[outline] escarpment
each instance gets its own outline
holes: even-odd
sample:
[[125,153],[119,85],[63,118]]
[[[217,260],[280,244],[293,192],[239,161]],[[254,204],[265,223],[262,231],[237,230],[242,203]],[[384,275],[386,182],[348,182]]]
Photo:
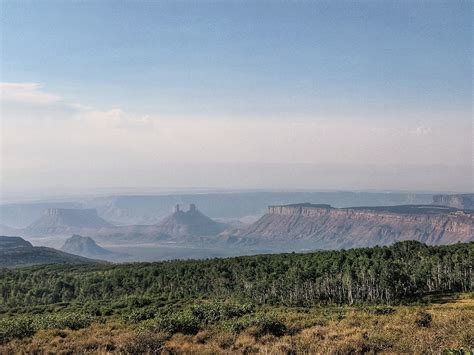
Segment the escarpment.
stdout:
[[258,242],[267,243],[291,243],[302,247],[321,248],[325,249],[338,248],[364,247],[378,245],[384,245],[405,240],[415,240],[429,244],[450,244],[458,242],[474,241],[474,212],[449,207],[424,205],[411,205],[379,207],[333,208],[329,205],[314,205],[305,203],[296,205],[269,206],[267,213],[255,223],[244,229],[232,232],[232,236],[240,238],[251,238]]

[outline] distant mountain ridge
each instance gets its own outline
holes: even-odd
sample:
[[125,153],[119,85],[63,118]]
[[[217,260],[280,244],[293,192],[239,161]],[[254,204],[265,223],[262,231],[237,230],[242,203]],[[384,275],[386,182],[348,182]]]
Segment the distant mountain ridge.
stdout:
[[460,210],[450,207],[426,205],[414,205],[346,208],[334,208],[329,205],[313,205],[309,203],[291,205],[269,206],[266,214],[256,222],[244,229],[224,232],[223,236],[234,242],[246,242],[274,244],[279,243],[284,244],[303,245],[308,248],[337,249],[342,248],[365,247],[390,244],[398,241],[409,240],[415,240],[429,244],[450,244],[458,242],[474,241],[474,211]]
[[103,261],[89,259],[79,256],[66,253],[52,248],[42,247],[35,247],[29,242],[20,237],[0,236],[0,267],[13,267],[28,266],[42,264],[90,264],[103,263]]
[[442,205],[456,208],[461,209],[467,209],[474,210],[474,193],[469,194],[465,194],[443,195],[433,195],[433,204],[438,205]]
[[306,204],[274,205],[269,206],[266,214],[253,224],[236,228],[213,220],[197,209],[195,204],[191,204],[187,211],[182,210],[178,204],[173,212],[156,225],[141,225],[114,226],[100,217],[94,209],[47,209],[41,217],[25,229],[13,231],[6,229],[9,234],[23,235],[32,237],[55,236],[63,237],[76,234],[87,235],[97,242],[109,245],[117,244],[176,243],[222,247],[222,242],[226,243],[259,246],[264,250],[283,247],[286,243],[289,249],[298,247],[308,249],[349,248],[388,244],[404,240],[411,239],[430,244],[448,244],[459,241],[464,242],[473,240],[473,211],[435,205],[410,205],[353,207],[335,208],[328,204]]
[[414,204],[424,204],[431,203],[432,195],[420,193],[384,192],[319,191],[246,191],[240,192],[184,193],[153,195],[119,195],[90,198],[81,198],[76,201],[64,202],[59,201],[0,204],[0,223],[14,228],[25,228],[42,216],[43,212],[46,208],[73,208],[77,209],[92,208],[96,209],[99,216],[108,221],[123,225],[139,224],[150,225],[158,223],[169,214],[170,209],[177,204],[185,205],[193,203],[199,206],[201,211],[212,218],[238,219],[248,216],[260,216],[264,214],[268,205],[287,204],[302,201],[309,201],[313,203],[327,203],[337,207],[389,205]]
[[372,205],[426,204],[431,202],[432,194],[413,193],[383,192],[318,191],[258,191],[256,192],[235,192],[187,194],[119,196],[100,197],[88,202],[87,205],[98,210],[99,215],[108,220],[128,224],[156,224],[168,215],[170,208],[176,204],[187,205],[195,203],[203,213],[211,218],[242,218],[248,216],[260,216],[264,214],[268,205],[295,203],[301,201],[310,201],[314,203],[328,203],[334,206],[341,207]]

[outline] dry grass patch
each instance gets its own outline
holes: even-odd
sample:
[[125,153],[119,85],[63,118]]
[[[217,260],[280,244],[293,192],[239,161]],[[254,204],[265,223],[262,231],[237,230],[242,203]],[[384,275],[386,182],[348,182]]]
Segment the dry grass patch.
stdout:
[[185,335],[178,333],[173,335],[160,332],[137,332],[138,326],[113,321],[103,324],[94,324],[81,330],[61,329],[41,330],[32,337],[19,340],[14,340],[0,347],[0,354],[33,353],[50,353],[131,354],[245,354],[258,353],[262,354],[323,353],[339,354],[375,352],[382,353],[439,353],[448,349],[474,349],[474,299],[466,297],[444,303],[439,303],[428,306],[397,306],[391,311],[369,308],[351,308],[345,307],[328,309],[323,307],[305,308],[269,308],[273,316],[286,326],[286,332],[282,334],[264,332],[258,328],[260,323],[247,322],[248,327],[239,333],[217,326],[208,326],[194,334]]

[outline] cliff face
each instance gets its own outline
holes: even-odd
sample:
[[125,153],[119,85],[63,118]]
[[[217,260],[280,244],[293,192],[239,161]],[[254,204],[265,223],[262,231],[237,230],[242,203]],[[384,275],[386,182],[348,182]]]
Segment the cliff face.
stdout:
[[469,209],[474,210],[474,194],[459,194],[455,195],[433,195],[433,205],[441,205],[448,206],[461,209]]
[[244,230],[233,232],[233,236],[243,238],[251,238],[259,242],[267,242],[298,243],[309,248],[340,248],[361,247],[390,244],[398,241],[409,240],[415,240],[429,244],[449,244],[459,242],[474,241],[474,212],[459,210],[447,207],[431,206],[403,206],[383,207],[333,208],[328,205],[297,204],[299,205],[270,206],[267,213],[259,220]]

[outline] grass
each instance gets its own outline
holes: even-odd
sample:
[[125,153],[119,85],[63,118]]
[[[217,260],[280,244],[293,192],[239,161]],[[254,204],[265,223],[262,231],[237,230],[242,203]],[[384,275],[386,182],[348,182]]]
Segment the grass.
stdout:
[[447,297],[435,299],[423,305],[352,307],[262,307],[239,313],[231,312],[207,315],[214,309],[200,309],[200,316],[213,317],[211,321],[202,322],[191,332],[170,332],[168,328],[145,328],[147,320],[134,323],[126,322],[116,316],[97,318],[96,322],[81,329],[40,329],[33,335],[21,339],[15,338],[0,346],[0,354],[33,353],[134,353],[184,353],[207,354],[223,353],[234,354],[250,353],[273,354],[304,353],[435,353],[463,351],[474,353],[474,298],[470,295],[463,295],[457,298]]

